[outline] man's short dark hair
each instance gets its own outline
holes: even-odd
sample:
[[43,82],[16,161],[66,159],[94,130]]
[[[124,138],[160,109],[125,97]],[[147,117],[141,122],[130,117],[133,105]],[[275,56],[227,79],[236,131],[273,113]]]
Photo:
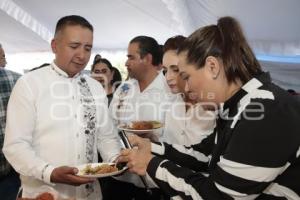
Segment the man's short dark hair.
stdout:
[[141,58],[142,58],[148,54],[148,53],[152,55],[152,64],[156,66],[160,64],[161,64],[162,58],[162,52],[160,47],[156,40],[154,38],[146,36],[137,36],[130,41],[130,45],[132,43],[138,43],[139,47],[140,54]]
[[87,28],[93,32],[93,26],[84,18],[80,16],[76,15],[68,15],[70,16],[66,16],[59,19],[56,25],[55,32],[55,34],[62,30],[67,26],[74,26],[79,25],[83,27]]

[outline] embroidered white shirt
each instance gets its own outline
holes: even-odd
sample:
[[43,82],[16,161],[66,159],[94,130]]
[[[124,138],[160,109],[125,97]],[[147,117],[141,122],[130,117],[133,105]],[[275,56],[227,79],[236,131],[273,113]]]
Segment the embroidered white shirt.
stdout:
[[[76,198],[77,200],[90,199],[102,199],[98,181],[94,181],[92,188],[86,190],[86,185],[76,187],[64,184],[50,184],[50,176],[54,168],[65,165],[74,167],[86,163],[90,160],[97,163],[97,147],[100,152],[102,157],[106,161],[111,161],[115,159],[120,151],[120,142],[110,118],[108,116],[107,101],[105,92],[101,85],[96,81],[87,76],[80,73],[71,78],[53,63],[50,66],[25,74],[16,84],[9,101],[5,141],[3,150],[7,159],[12,165],[21,175],[23,191],[23,196],[32,198],[42,185],[50,185],[59,192],[62,198]],[[85,92],[90,93],[92,98],[84,97]],[[90,104],[89,110],[85,112],[85,104]],[[89,133],[93,131],[94,137],[89,138]],[[79,87],[83,83],[88,86],[85,88]],[[93,112],[95,116],[85,116]],[[86,124],[89,129],[83,129]],[[90,121],[85,118],[89,117]],[[89,123],[92,121],[96,123]]]

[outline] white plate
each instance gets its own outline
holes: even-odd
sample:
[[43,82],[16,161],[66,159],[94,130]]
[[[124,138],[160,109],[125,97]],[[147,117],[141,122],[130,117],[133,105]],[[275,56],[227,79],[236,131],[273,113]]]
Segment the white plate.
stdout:
[[137,134],[149,133],[160,129],[161,127],[160,128],[152,129],[138,130],[133,129],[125,128],[121,126],[119,126],[118,129],[123,130],[127,132],[129,132]]
[[129,132],[137,134],[152,133],[150,132],[156,131],[162,128],[163,126],[163,124],[161,124],[161,126],[156,128],[150,129],[139,130],[128,128],[128,125],[124,124],[122,124],[118,126],[118,129],[121,130],[128,132]]
[[94,167],[105,164],[113,165],[115,163],[91,163],[87,164],[84,164],[76,167],[79,171],[76,175],[81,177],[94,178],[99,178],[113,176],[118,175],[122,173],[129,168],[126,165],[123,169],[113,172],[109,173],[97,174],[92,175],[90,174],[84,174],[84,168],[88,165],[90,164],[92,168],[93,167]]

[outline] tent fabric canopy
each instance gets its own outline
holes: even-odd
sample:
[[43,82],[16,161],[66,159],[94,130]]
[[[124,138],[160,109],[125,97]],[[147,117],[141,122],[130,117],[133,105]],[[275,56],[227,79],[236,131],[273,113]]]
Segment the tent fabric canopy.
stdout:
[[[271,72],[281,66],[283,71],[285,70],[285,63],[297,71],[290,75],[294,81],[285,87],[291,85],[300,92],[299,74],[300,66],[300,0],[254,0],[250,1],[242,0],[123,0],[50,0],[0,0],[0,22],[3,28],[0,34],[0,42],[5,48],[6,53],[43,52],[50,51],[50,42],[52,38],[57,20],[63,16],[74,14],[83,16],[94,25],[94,51],[101,51],[126,51],[128,42],[137,35],[148,35],[153,37],[163,44],[167,38],[180,34],[187,36],[200,27],[211,24],[216,24],[218,18],[222,16],[233,16],[239,20],[250,44],[257,55],[281,57],[275,62],[268,60],[263,62]],[[279,78],[283,84],[283,77]]]

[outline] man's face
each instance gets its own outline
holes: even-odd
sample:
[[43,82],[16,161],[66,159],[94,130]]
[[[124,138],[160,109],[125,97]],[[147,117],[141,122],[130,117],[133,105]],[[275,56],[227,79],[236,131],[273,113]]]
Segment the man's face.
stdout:
[[138,80],[140,80],[143,74],[144,72],[145,74],[145,62],[140,56],[139,48],[139,44],[137,43],[130,43],[128,47],[128,52],[127,56],[128,58],[125,65],[127,66],[128,74],[130,78],[134,78]]
[[5,53],[3,49],[4,48],[0,48],[0,67],[5,67],[6,66],[6,62]]
[[85,68],[90,58],[93,40],[93,35],[92,31],[87,28],[77,25],[73,26],[68,26],[64,28],[59,32],[58,32],[56,36],[52,41],[51,46],[53,51],[55,55],[55,64],[64,71],[71,77],[72,77]]

